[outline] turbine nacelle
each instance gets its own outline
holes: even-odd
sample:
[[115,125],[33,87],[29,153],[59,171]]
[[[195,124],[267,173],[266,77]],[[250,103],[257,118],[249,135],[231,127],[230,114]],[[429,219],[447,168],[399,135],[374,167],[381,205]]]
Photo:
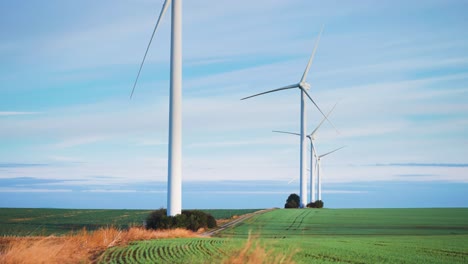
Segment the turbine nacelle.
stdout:
[[304,81],[302,83],[301,81],[298,85],[301,89],[308,90],[310,90],[311,86],[310,84]]

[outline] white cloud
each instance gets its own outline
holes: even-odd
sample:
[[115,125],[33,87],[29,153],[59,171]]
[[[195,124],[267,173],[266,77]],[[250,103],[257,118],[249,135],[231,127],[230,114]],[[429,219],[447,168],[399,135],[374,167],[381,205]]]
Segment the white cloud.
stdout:
[[102,136],[90,136],[88,137],[72,138],[55,144],[54,147],[59,148],[67,148],[79,146],[89,144],[94,143],[105,140],[106,138]]
[[54,161],[63,162],[80,162],[84,159],[81,158],[65,156],[50,156],[48,158]]
[[39,114],[39,112],[26,112],[10,111],[0,111],[0,116],[8,116],[25,115],[30,115]]
[[25,188],[0,188],[0,193],[57,193],[68,192],[72,192],[72,190],[66,189],[43,189]]

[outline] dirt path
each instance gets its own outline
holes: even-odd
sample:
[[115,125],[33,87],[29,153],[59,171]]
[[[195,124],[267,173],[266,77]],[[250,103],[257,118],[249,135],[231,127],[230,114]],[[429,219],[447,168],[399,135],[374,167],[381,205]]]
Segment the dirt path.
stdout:
[[246,214],[243,215],[218,227],[208,231],[201,234],[203,236],[209,237],[214,235],[226,229],[234,226],[256,215],[262,214],[276,209],[272,208],[270,209],[266,209],[257,211],[252,213]]

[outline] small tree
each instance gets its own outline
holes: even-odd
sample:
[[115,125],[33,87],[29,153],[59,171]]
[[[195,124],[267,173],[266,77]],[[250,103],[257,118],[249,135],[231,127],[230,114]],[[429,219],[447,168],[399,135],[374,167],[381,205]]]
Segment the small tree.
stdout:
[[164,229],[169,228],[170,225],[171,227],[170,219],[166,216],[167,212],[166,209],[161,208],[150,213],[146,220],[146,225],[148,229]]
[[215,218],[210,214],[208,214],[207,217],[208,217],[207,220],[207,227],[209,228],[213,228],[217,226],[217,223]]
[[194,231],[196,231],[201,228],[212,228],[217,226],[216,220],[212,215],[199,210],[183,210],[181,214],[174,216],[167,216],[167,209],[161,209],[154,211],[147,217],[146,222],[146,228],[151,229],[164,229],[181,228],[185,228]]
[[296,194],[290,194],[286,201],[285,208],[298,208],[300,204],[300,197]]
[[308,208],[323,208],[324,204],[322,200],[317,200],[316,202],[312,202],[308,204],[307,205]]
[[287,208],[297,208],[299,207],[297,203],[294,201],[289,201],[291,202],[286,202],[285,207],[285,208],[289,209]]

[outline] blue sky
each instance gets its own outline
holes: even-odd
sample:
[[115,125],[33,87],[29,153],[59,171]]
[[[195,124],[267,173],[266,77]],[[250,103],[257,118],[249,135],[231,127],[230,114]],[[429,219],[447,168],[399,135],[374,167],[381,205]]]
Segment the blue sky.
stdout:
[[[321,25],[326,25],[309,77],[310,93],[325,112],[339,101],[331,119],[341,134],[325,123],[318,134],[316,144],[319,154],[343,145],[347,147],[323,159],[324,201],[329,207],[399,207],[468,206],[468,42],[466,13],[468,5],[467,1],[307,1],[220,1],[184,1],[183,52],[184,57],[183,104],[183,208],[252,208],[282,206],[289,193],[299,191],[298,180],[288,183],[299,174],[299,143],[297,137],[272,133],[272,129],[298,132],[300,103],[298,91],[290,90],[243,101],[238,100],[245,96],[297,82],[301,77]],[[31,1],[1,1],[0,4],[0,171],[0,207],[118,208],[158,208],[166,204],[170,17],[166,17],[156,35],[133,99],[129,97],[140,61],[163,1]],[[320,121],[320,113],[309,104],[307,108],[308,131],[312,130]]]

